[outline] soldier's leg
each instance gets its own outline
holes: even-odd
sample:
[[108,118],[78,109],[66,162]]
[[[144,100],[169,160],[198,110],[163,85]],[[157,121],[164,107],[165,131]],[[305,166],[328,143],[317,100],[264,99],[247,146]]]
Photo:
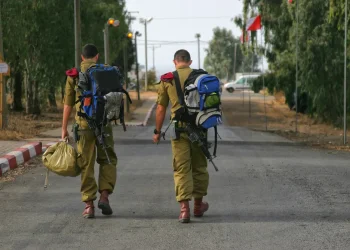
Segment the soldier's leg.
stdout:
[[180,139],[176,140],[172,140],[173,165],[174,173],[175,190],[176,196],[177,201],[191,200],[192,196],[193,188],[192,172],[191,165],[191,144],[186,135],[181,134]]
[[[115,186],[116,180],[116,173],[117,157],[114,150],[114,143],[111,125],[104,128],[104,132],[108,135],[105,139],[106,151],[104,150],[102,146],[98,145],[97,148],[97,161],[99,165],[99,192],[102,194],[98,203],[98,208],[102,209],[102,214],[107,215],[111,215],[113,212],[110,206],[108,197],[113,191]],[[110,164],[107,159],[110,158]],[[108,155],[108,158],[107,158],[106,152]]]
[[193,182],[193,197],[196,198],[202,198],[202,197],[207,195],[207,191],[209,182],[209,175],[207,169],[207,160],[204,154],[200,148],[199,146],[192,144],[191,147],[192,153],[191,157]]
[[206,196],[209,182],[209,175],[207,169],[207,159],[202,151],[199,146],[192,144],[191,151],[192,149],[192,173],[194,185],[193,191],[194,203],[194,215],[197,217],[201,217],[208,209],[210,205],[206,202],[202,201],[203,196]]
[[95,142],[95,138],[93,132],[88,130],[84,130],[86,131],[81,131],[80,138],[77,144],[78,153],[80,153],[82,158],[82,164],[81,169],[82,167],[81,178],[81,185],[82,201],[86,202],[88,201],[92,201],[96,199],[97,187],[94,174],[94,168],[96,155]]
[[176,140],[172,140],[173,163],[174,175],[175,186],[176,198],[180,205],[180,209],[179,222],[184,223],[190,222],[190,214],[189,201],[192,197],[193,187],[192,173],[191,164],[191,147],[190,142],[186,135],[181,134],[180,139]]
[[111,163],[109,164],[106,154],[101,145],[97,145],[97,162],[100,166],[99,167],[99,192],[102,192],[104,190],[108,191],[109,194],[113,192],[115,186],[117,174],[116,171],[117,162],[117,158],[116,154],[114,150],[114,143],[112,129],[111,125],[104,128],[104,132],[110,136],[105,138],[105,141],[107,148],[106,150]]

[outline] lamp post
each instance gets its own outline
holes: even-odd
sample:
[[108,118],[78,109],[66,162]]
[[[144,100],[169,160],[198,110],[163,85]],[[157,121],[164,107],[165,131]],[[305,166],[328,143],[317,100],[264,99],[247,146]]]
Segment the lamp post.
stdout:
[[108,64],[109,62],[109,26],[111,26],[118,27],[120,23],[119,20],[115,20],[114,18],[109,18],[107,22],[105,24],[104,31],[103,29],[104,37],[104,50],[105,64]]
[[152,16],[151,18],[142,18],[140,19],[140,23],[144,24],[145,28],[145,91],[147,91],[148,79],[148,63],[147,42],[147,24],[151,22],[153,20]]
[[198,53],[198,67],[200,70],[200,38],[201,36],[198,32],[195,36],[196,39],[197,37],[197,41]]
[[81,51],[81,28],[80,9],[80,0],[74,0],[74,21],[75,39],[75,67],[78,68],[80,67]]
[[[127,52],[128,44],[128,40],[132,39],[133,37],[133,36],[132,32],[128,32],[126,35],[126,39],[123,47],[124,67],[124,77],[125,81],[126,89],[128,89],[128,56]],[[127,113],[129,113],[130,108],[129,103],[126,99],[126,105]]]
[[343,135],[344,133],[343,143],[346,144],[347,142],[347,99],[347,56],[347,33],[348,15],[348,2],[349,1],[345,0],[345,28],[344,37],[345,35],[344,42],[344,108],[344,130]]
[[135,51],[136,67],[136,72],[137,88],[137,92],[138,100],[140,100],[140,93],[139,76],[139,68],[138,61],[137,44],[137,37],[140,37],[141,35],[141,33],[137,31],[135,33]]

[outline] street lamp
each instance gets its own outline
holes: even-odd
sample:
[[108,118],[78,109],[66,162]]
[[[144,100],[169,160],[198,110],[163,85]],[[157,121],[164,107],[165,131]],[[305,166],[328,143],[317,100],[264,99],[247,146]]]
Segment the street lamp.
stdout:
[[345,19],[344,41],[344,105],[343,109],[344,113],[344,123],[343,140],[344,146],[347,142],[347,109],[346,111],[347,105],[347,61],[347,35],[348,29],[347,31],[348,19],[348,2],[349,1],[345,0]]
[[153,20],[152,16],[151,18],[140,18],[140,23],[144,24],[145,28],[145,91],[147,91],[147,87],[148,81],[147,77],[148,73],[148,65],[147,48],[147,24],[151,22]]
[[234,51],[234,68],[233,72],[234,70],[233,77],[234,82],[236,79],[236,64],[237,50],[237,45],[239,44],[235,43],[234,46],[235,44]]
[[114,18],[109,18],[107,22],[105,24],[104,31],[103,29],[104,37],[104,50],[105,60],[105,64],[108,64],[109,62],[109,26],[111,26],[118,27],[120,23],[119,20],[115,20]]
[[[123,47],[124,66],[124,77],[126,88],[127,90],[128,88],[128,55],[127,53],[128,43],[129,45],[128,40],[131,40],[133,38],[133,34],[132,32],[128,32],[125,37],[126,39],[126,40]],[[130,110],[129,103],[126,99],[126,108],[128,114],[129,112],[129,108]]]
[[200,38],[201,36],[198,32],[195,36],[196,39],[197,37],[198,47],[198,68],[200,68]]
[[135,50],[136,72],[137,88],[138,100],[140,100],[140,93],[139,76],[139,67],[138,62],[137,45],[137,37],[140,37],[141,35],[141,33],[137,31],[135,33]]

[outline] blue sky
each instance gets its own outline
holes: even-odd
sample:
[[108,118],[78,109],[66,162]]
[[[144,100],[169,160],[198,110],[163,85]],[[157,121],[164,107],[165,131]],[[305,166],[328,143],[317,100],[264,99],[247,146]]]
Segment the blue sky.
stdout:
[[[138,47],[139,63],[145,65],[144,25],[139,22],[139,17],[153,17],[153,19],[148,25],[147,39],[149,43],[148,47],[154,46],[160,48],[155,48],[155,65],[158,75],[170,71],[175,70],[172,61],[174,52],[179,49],[187,49],[191,54],[194,68],[198,68],[198,58],[197,45],[195,35],[197,33],[201,34],[201,68],[205,57],[205,50],[208,46],[206,42],[211,41],[214,27],[224,27],[231,30],[235,36],[240,36],[240,31],[230,19],[242,13],[242,2],[238,0],[163,0],[126,0],[127,10],[140,12],[131,14],[137,18],[132,24],[132,30],[141,32],[142,36],[138,40]],[[148,52],[148,68],[151,68],[153,64],[152,52],[152,48],[148,48]],[[186,43],[166,45],[165,41],[180,41],[185,42],[189,41],[191,43]],[[214,17],[212,18],[200,18],[198,17]]]

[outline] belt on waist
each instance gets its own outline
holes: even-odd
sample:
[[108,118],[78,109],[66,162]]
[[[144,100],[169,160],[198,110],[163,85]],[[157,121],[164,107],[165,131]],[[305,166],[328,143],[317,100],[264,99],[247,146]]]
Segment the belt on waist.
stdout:
[[83,130],[78,130],[78,135],[81,135],[94,134],[94,133],[95,132],[90,129],[81,129]]

